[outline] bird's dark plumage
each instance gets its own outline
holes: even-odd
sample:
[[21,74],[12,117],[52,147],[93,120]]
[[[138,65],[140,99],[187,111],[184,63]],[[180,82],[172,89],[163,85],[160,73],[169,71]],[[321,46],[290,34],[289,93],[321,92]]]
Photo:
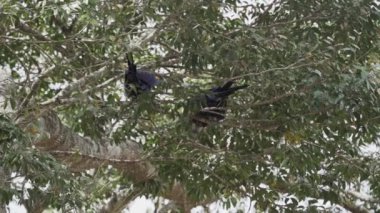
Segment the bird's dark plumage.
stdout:
[[150,90],[155,86],[158,84],[158,80],[156,78],[154,74],[144,70],[137,70],[137,68],[136,64],[134,64],[132,56],[131,55],[127,57],[128,61],[128,69],[125,73],[125,92],[127,96],[130,96],[135,97],[141,93],[142,92]]
[[227,102],[228,96],[232,94],[238,90],[246,87],[249,85],[243,85],[232,87],[234,82],[235,81],[231,80],[226,82],[223,86],[215,87],[210,89],[208,93],[204,95],[203,99],[204,99],[201,110],[196,113],[192,118],[192,122],[199,127],[206,127],[209,123],[223,120],[225,117]]

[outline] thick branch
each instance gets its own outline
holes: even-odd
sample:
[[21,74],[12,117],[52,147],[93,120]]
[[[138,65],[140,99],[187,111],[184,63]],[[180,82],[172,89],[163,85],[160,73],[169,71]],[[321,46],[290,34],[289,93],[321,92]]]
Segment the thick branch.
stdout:
[[[34,143],[37,149],[51,154],[68,166],[69,169],[75,172],[80,172],[92,168],[99,168],[107,165],[111,165],[117,168],[131,178],[136,182],[145,181],[158,177],[156,171],[152,164],[144,157],[140,146],[132,141],[127,141],[124,143],[116,145],[112,145],[111,141],[107,138],[96,141],[90,139],[79,135],[74,132],[68,127],[63,124],[54,111],[45,111],[38,117],[38,124],[40,131]],[[164,192],[165,196],[172,200],[186,211],[190,211],[191,208],[198,204],[187,197],[187,192],[180,183],[176,182],[168,191]],[[134,197],[141,194],[137,192],[128,195],[119,197],[115,202],[111,203],[102,210],[110,212],[121,209]]]
[[118,194],[114,193],[112,196],[112,197],[108,203],[98,212],[101,213],[115,213],[120,212],[132,201],[137,197],[142,194],[144,190],[138,189],[139,190],[134,190],[131,192],[124,194]]
[[91,140],[90,138],[82,137],[63,124],[58,117],[53,111],[45,111],[38,119],[38,125],[40,129],[39,135],[34,145],[40,150],[51,154],[68,166],[71,171],[80,172],[92,168],[98,168],[107,165],[111,165],[119,169],[127,175],[137,181],[144,181],[152,178],[157,175],[153,166],[143,158],[142,150],[139,145],[131,141],[127,141],[123,144],[113,145],[108,138],[104,138],[98,141]]

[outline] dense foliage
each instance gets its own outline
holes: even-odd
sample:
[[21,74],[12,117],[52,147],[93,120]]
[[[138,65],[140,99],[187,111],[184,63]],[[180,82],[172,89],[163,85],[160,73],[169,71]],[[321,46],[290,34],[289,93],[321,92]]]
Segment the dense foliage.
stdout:
[[[9,174],[25,176],[37,194],[48,193],[43,207],[70,208],[90,208],[91,203],[109,196],[118,186],[140,188],[139,195],[165,196],[165,191],[175,183],[181,183],[189,199],[196,203],[209,203],[227,197],[227,203],[236,203],[236,198],[249,197],[256,202],[255,209],[290,210],[316,210],[312,204],[319,198],[353,211],[356,197],[346,191],[360,191],[360,183],[366,183],[370,188],[371,199],[363,199],[363,208],[372,209],[380,208],[380,172],[378,166],[378,155],[363,155],[363,147],[378,143],[380,112],[379,76],[380,18],[379,2],[369,0],[314,0],[281,0],[265,3],[225,0],[200,1],[196,0],[136,1],[113,0],[109,1],[90,0],[81,2],[73,1],[15,1],[7,0],[0,3],[0,62],[3,72],[10,69],[12,74],[4,93],[4,107],[11,107],[11,111],[0,118],[1,167]],[[128,140],[139,142],[144,150],[143,156],[157,168],[158,174],[153,180],[139,182],[121,177],[117,171],[107,169],[91,174],[71,175],[46,153],[39,153],[31,144],[37,137],[32,127],[22,123],[46,109],[55,110],[66,125],[77,133],[94,139],[111,138],[113,143],[121,144]],[[190,117],[194,112],[192,98],[232,77],[240,84],[247,83],[249,87],[234,94],[229,100],[227,118],[197,133],[192,130]],[[123,72],[126,68],[126,55],[132,51],[137,65],[155,71],[161,83],[152,92],[143,94],[136,98],[124,98]],[[8,186],[0,190],[0,200],[7,203],[13,195],[23,200],[23,190]],[[64,88],[82,79],[87,80],[69,93]],[[276,201],[284,195],[295,195],[280,204]],[[299,206],[298,202],[308,197],[310,206]]]

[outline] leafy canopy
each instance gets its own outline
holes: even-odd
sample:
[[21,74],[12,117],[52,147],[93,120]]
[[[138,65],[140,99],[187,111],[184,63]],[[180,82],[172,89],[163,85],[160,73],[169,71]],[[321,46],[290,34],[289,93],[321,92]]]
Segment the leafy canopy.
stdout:
[[[190,199],[197,201],[213,201],[224,197],[236,202],[235,198],[248,196],[255,200],[257,209],[302,209],[315,207],[300,207],[296,202],[307,197],[320,199],[344,206],[342,195],[348,187],[360,182],[368,182],[374,200],[380,197],[380,179],[377,158],[362,154],[362,147],[377,142],[380,125],[379,68],[374,65],[379,63],[379,4],[370,0],[337,0],[329,1],[283,0],[265,4],[261,3],[229,0],[223,1],[172,0],[158,1],[108,1],[90,0],[82,2],[72,1],[7,1],[0,3],[0,65],[11,70],[14,83],[9,87],[4,104],[12,107],[14,118],[53,108],[68,126],[77,133],[95,139],[109,137],[116,145],[131,139],[141,144],[149,159],[157,167],[158,173],[153,186],[148,183],[134,187],[147,187],[146,195],[161,196],[176,181],[183,185]],[[1,117],[1,155],[4,169],[26,175],[34,187],[44,187],[47,180],[66,179],[69,190],[83,191],[90,190],[91,183],[76,184],[80,177],[55,173],[58,165],[47,156],[30,161],[14,160],[10,154],[20,158],[32,155],[18,142],[26,142],[32,133],[17,128],[9,118]],[[239,83],[248,83],[249,87],[236,93],[229,101],[227,119],[221,123],[212,125],[198,134],[192,131],[189,119],[194,112],[189,100],[215,85],[219,85],[233,77]],[[136,99],[123,98],[122,77],[128,51],[133,53],[138,65],[156,72],[160,79],[160,85],[151,93],[144,93]],[[64,94],[60,104],[51,104],[50,100],[62,92],[58,85],[69,85],[81,79],[96,74],[104,65],[107,71],[89,80],[69,94]],[[90,194],[82,195],[80,200],[75,193],[62,197],[56,196],[47,203],[53,204],[55,199],[64,199],[66,204],[76,208],[94,201]],[[277,207],[275,202],[284,192],[298,197]],[[20,196],[20,191],[0,192],[2,201],[11,199],[8,193]],[[107,197],[109,190],[100,190],[92,196]],[[370,209],[377,205],[367,201],[364,206]],[[45,179],[40,181],[35,175],[42,172]],[[37,86],[32,86],[37,77],[40,81]],[[123,184],[129,186],[135,184],[124,180]],[[52,194],[57,183],[51,182]],[[116,183],[107,186],[114,188]]]

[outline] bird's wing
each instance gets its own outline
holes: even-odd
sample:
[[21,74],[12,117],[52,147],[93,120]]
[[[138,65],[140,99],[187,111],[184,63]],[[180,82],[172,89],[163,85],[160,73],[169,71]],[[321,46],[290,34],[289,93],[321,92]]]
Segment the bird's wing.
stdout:
[[[158,81],[153,73],[150,73],[146,71],[140,71],[140,69],[137,73],[137,79],[146,86],[148,90],[149,89],[153,87],[158,84]],[[143,86],[145,86],[144,85],[140,85]]]

